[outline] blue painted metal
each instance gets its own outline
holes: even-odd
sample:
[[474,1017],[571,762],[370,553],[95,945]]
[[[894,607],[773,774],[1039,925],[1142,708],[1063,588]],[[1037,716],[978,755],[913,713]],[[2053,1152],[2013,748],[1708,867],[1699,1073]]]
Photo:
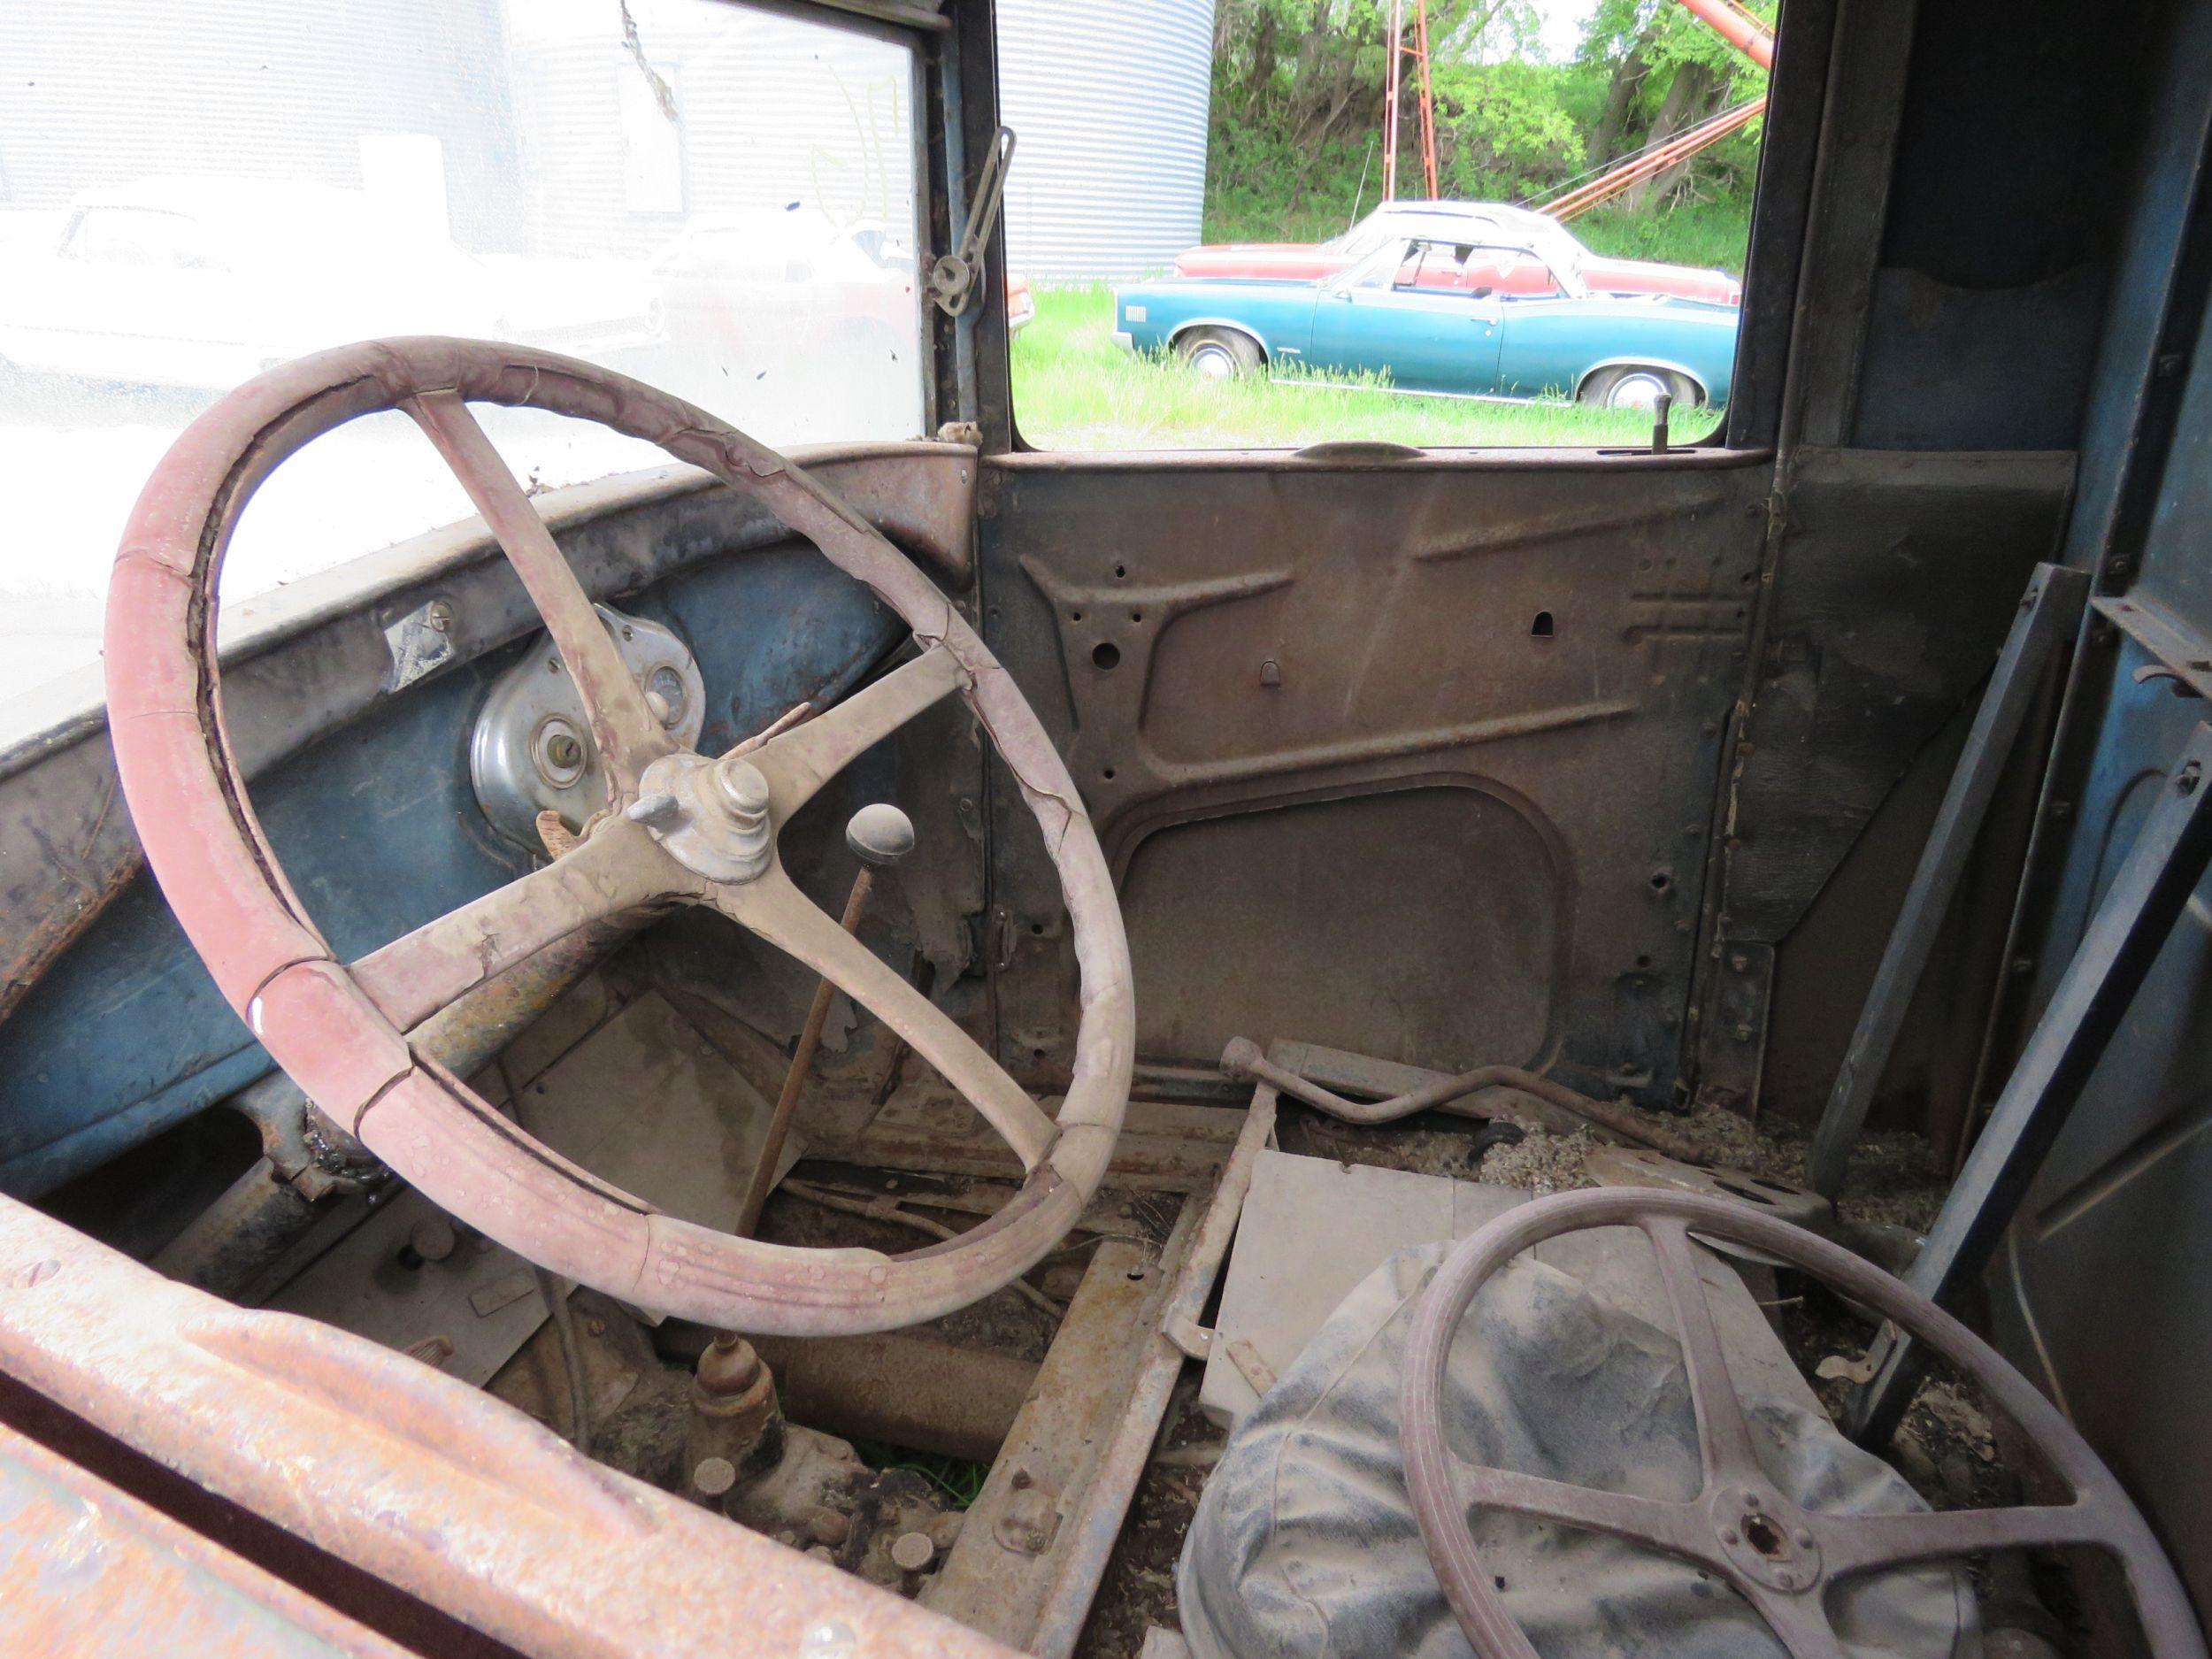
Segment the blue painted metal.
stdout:
[[1700,385],[1712,403],[1725,403],[1731,388],[1740,311],[1735,308],[1668,298],[1486,294],[1467,287],[1401,287],[1360,280],[1364,266],[1320,282],[1166,277],[1117,290],[1115,329],[1138,351],[1165,351],[1190,327],[1210,325],[1241,330],[1260,342],[1272,373],[1302,363],[1325,374],[1380,374],[1398,389],[1453,395],[1517,396],[1573,396],[1587,375],[1602,366],[1636,363],[1677,370]]
[[[27,995],[7,1025],[7,1065],[0,1070],[0,1191],[35,1197],[267,1073],[272,1063],[219,995],[150,879],[142,874]],[[421,683],[256,780],[254,801],[271,842],[306,906],[338,955],[352,959],[521,873],[526,861],[492,832],[473,799],[465,757],[469,731],[490,681],[526,647],[526,641]],[[620,605],[673,627],[697,655],[710,699],[702,748],[715,753],[810,695],[838,695],[904,635],[904,627],[864,588],[804,545],[786,544],[694,566]]]

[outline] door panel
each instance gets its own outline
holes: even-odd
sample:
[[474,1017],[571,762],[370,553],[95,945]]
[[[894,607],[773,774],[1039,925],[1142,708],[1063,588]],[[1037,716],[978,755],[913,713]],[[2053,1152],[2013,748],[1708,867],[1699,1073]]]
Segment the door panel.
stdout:
[[1409,390],[1477,392],[1492,390],[1496,376],[1500,335],[1498,303],[1466,292],[1409,288],[1355,288],[1325,292],[1316,305],[1310,360],[1333,372],[1386,374],[1394,385]]
[[[1419,1064],[1548,1064],[1588,1087],[1661,1102],[1673,1094],[1723,725],[1740,678],[1770,472],[1760,458],[1711,454],[1656,459],[1435,460],[1356,470],[1279,457],[1002,457],[992,465],[979,549],[987,636],[1061,742],[1119,881],[1136,963],[1141,1062],[1210,1066],[1226,1035],[1316,1040]],[[1041,1077],[1070,1058],[1072,974],[1056,890],[1034,826],[1002,772],[992,801],[993,943],[1001,1052],[1010,1064]]]

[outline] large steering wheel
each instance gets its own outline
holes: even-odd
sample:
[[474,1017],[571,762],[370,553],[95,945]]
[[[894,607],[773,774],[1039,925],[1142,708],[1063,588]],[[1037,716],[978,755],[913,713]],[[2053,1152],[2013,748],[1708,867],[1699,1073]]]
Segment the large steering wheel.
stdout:
[[[1109,872],[1090,819],[1051,741],[1010,677],[935,585],[816,479],[703,411],[618,373],[551,353],[476,342],[425,338],[368,342],[295,361],[242,386],[195,420],[158,464],[135,505],[113,569],[104,641],[110,722],[122,784],[149,861],[177,918],[228,1002],[306,1094],[434,1202],[538,1264],[642,1308],[752,1333],[841,1334],[894,1329],[964,1306],[1024,1273],[1061,1240],[1103,1177],[1125,1108],[1133,1065],[1133,1009],[1129,952]],[[400,410],[421,427],[468,492],[535,604],[581,697],[611,791],[610,807],[559,859],[350,964],[337,961],[291,888],[257,822],[225,731],[214,641],[218,574],[236,517],[262,480],[307,442],[358,416]],[[1021,1157],[1025,1185],[995,1217],[954,1240],[909,1255],[780,1247],[721,1233],[663,1213],[550,1152],[410,1044],[404,1033],[474,987],[603,918],[645,918],[687,903],[708,904],[818,972],[893,1028],[965,1096]],[[754,497],[902,617],[922,654],[805,724],[718,761],[683,749],[662,728],[550,534],[465,405],[469,401],[554,411],[648,441]],[[967,702],[1018,783],[1060,875],[1079,969],[1081,1016],[1072,1079],[1056,1122],[953,1022],[798,891],[779,863],[777,832],[842,765],[953,692]]]
[[[2186,1594],[2145,1519],[2073,1425],[1993,1349],[1934,1303],[1839,1246],[1740,1203],[1708,1195],[1612,1187],[1556,1194],[1508,1211],[1462,1242],[1424,1292],[1409,1336],[1402,1379],[1401,1449],[1418,1525],[1448,1601],[1479,1659],[1537,1659],[1536,1651],[1496,1592],[1469,1532],[1470,1511],[1493,1508],[1640,1543],[1704,1566],[1744,1596],[1796,1659],[1846,1659],[1824,1601],[1836,1580],[1889,1567],[1997,1550],[2067,1546],[2094,1548],[2117,1558],[2135,1601],[2151,1659],[2205,1659],[2207,1648]],[[1938,1513],[1847,1514],[1806,1509],[1777,1488],[1759,1458],[1695,1263],[1692,1233],[1757,1248],[1878,1311],[1972,1379],[2030,1439],[2073,1494],[2071,1502]],[[1440,1398],[1452,1338],[1482,1285],[1525,1249],[1566,1233],[1616,1225],[1638,1227],[1648,1236],[1679,1335],[1701,1448],[1703,1488],[1694,1499],[1672,1502],[1586,1487],[1470,1463],[1447,1448]]]

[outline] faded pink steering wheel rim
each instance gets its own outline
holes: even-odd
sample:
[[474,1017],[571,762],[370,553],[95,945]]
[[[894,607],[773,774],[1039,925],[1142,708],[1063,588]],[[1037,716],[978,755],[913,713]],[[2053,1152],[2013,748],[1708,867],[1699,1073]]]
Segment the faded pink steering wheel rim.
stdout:
[[[1467,1522],[1471,1509],[1492,1508],[1639,1542],[1704,1567],[1745,1598],[1797,1659],[1846,1659],[1824,1601],[1835,1581],[1885,1568],[2007,1548],[2075,1546],[2108,1551],[2122,1565],[2153,1659],[2205,1659],[2207,1649],[2192,1603],[2148,1525],[2078,1432],[2031,1383],[1963,1325],[1896,1279],[1831,1241],[1725,1198],[1641,1189],[1607,1188],[1558,1194],[1507,1211],[1458,1245],[1422,1294],[1408,1340],[1402,1376],[1400,1445],[1417,1522],[1444,1594],[1479,1659],[1538,1659],[1535,1649],[1505,1606],[1479,1555]],[[1692,1251],[1691,1234],[1751,1247],[1789,1263],[1882,1314],[1974,1379],[2030,1439],[2075,1496],[2070,1503],[1934,1513],[1850,1515],[1802,1509],[1769,1478],[1757,1457]],[[1703,1489],[1688,1502],[1663,1502],[1576,1486],[1464,1461],[1446,1446],[1441,1399],[1451,1341],[1481,1286],[1524,1250],[1565,1233],[1621,1225],[1641,1229],[1652,1243],[1682,1347],[1700,1443]]]
[[[247,382],[195,420],[155,469],[133,511],[111,576],[105,641],[109,723],[124,791],[154,876],[219,990],[308,1096],[439,1206],[549,1270],[653,1311],[761,1334],[842,1334],[894,1329],[964,1306],[1028,1270],[1060,1240],[1104,1175],[1125,1107],[1133,1056],[1133,1003],[1126,937],[1097,838],[1064,764],[1011,679],[935,586],[859,516],[797,467],[701,410],[616,373],[548,351],[428,337],[368,342],[303,358]],[[412,417],[461,479],[538,608],[585,703],[613,798],[573,852],[352,964],[338,962],[289,886],[256,819],[225,732],[214,635],[216,580],[236,518],[263,479],[307,442],[349,420],[386,410]],[[573,932],[614,918],[641,919],[684,903],[707,903],[821,972],[887,1020],[975,1104],[1022,1158],[1024,1186],[997,1216],[955,1240],[902,1257],[859,1249],[798,1249],[737,1238],[664,1214],[552,1153],[409,1043],[406,1033],[456,997]],[[624,816],[641,794],[672,787],[711,803],[720,764],[681,752],[650,718],[580,584],[465,406],[470,402],[550,410],[648,441],[757,500],[901,616],[923,653],[819,717],[751,751],[770,831],[764,864],[741,879],[703,874],[658,829]],[[1047,1116],[981,1049],[790,885],[774,852],[773,835],[847,760],[955,691],[989,734],[1037,820],[1062,881],[1081,980],[1074,1074],[1056,1118]]]

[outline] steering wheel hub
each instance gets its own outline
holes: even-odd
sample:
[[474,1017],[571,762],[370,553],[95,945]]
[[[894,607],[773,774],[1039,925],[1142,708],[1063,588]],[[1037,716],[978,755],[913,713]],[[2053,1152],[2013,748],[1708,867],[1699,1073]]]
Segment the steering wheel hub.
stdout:
[[767,872],[775,857],[774,829],[770,818],[772,790],[764,775],[752,763],[734,755],[713,762],[694,753],[665,755],[648,766],[641,780],[641,796],[626,810],[626,816],[641,825],[681,865],[718,884],[754,881]]
[[1774,1493],[1752,1486],[1732,1486],[1713,1492],[1707,1503],[1716,1547],[1746,1576],[1777,1591],[1798,1594],[1814,1592],[1821,1583],[1823,1569],[1816,1533],[1795,1513],[1795,1507]]

